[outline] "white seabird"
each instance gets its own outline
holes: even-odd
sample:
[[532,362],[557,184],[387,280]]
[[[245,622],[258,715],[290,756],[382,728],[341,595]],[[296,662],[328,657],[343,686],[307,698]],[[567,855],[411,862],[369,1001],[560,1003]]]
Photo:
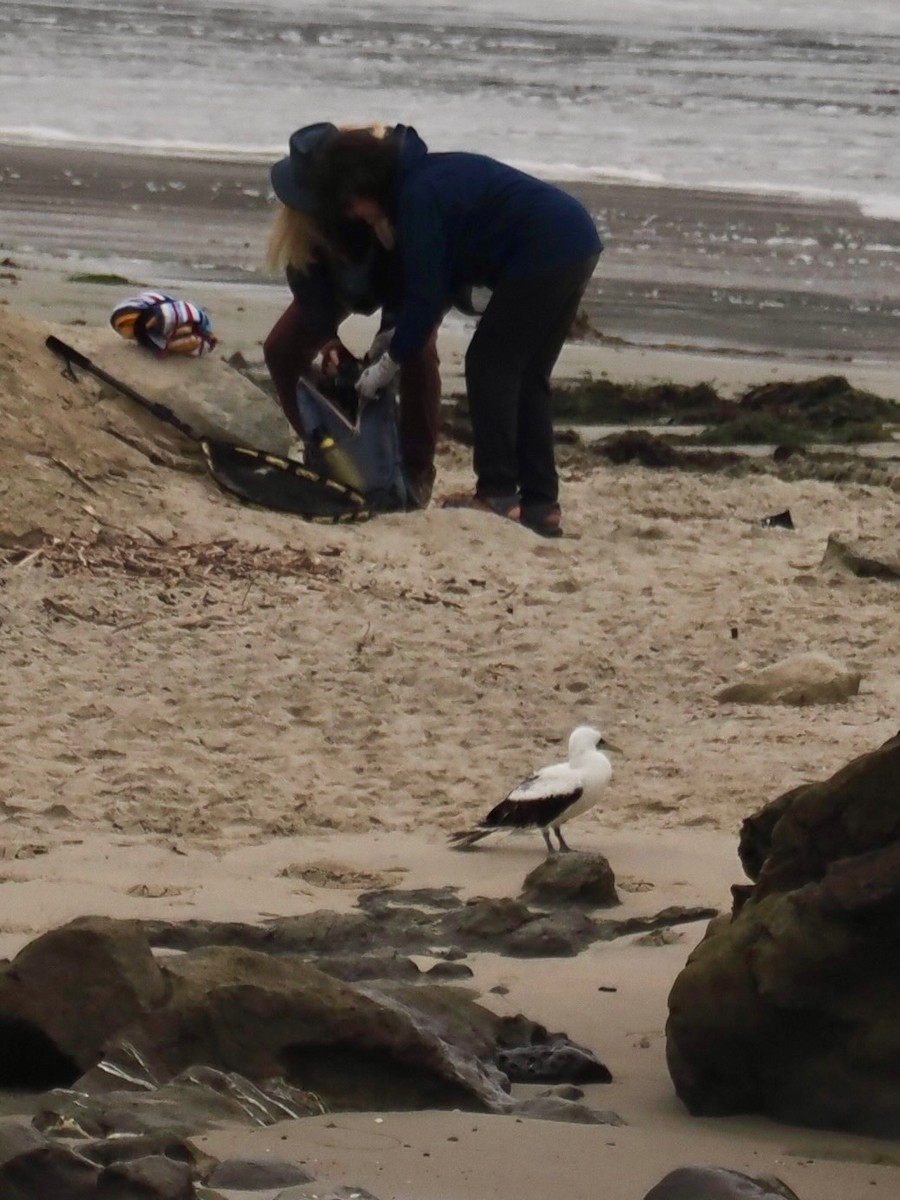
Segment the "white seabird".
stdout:
[[564,839],[560,827],[565,822],[585,812],[597,803],[613,776],[612,763],[602,749],[617,750],[596,728],[579,725],[570,736],[568,746],[568,762],[546,766],[518,785],[473,828],[449,835],[455,849],[465,850],[492,833],[520,829],[541,829],[549,854],[555,852],[550,837],[551,830],[556,834],[560,852],[571,850]]

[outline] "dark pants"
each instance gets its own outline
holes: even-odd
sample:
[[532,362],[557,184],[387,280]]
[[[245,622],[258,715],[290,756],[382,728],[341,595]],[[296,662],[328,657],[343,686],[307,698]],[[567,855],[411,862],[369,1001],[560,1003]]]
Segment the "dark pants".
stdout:
[[474,444],[474,464],[477,494],[491,498],[520,496],[523,509],[556,504],[559,495],[554,452],[550,376],[600,255],[528,278],[502,280],[496,287],[466,353],[465,373]]
[[[435,452],[439,429],[441,388],[436,328],[418,355],[402,367],[399,376],[399,435],[404,466],[413,485],[433,477]],[[293,301],[271,329],[263,345],[264,358],[279,400],[287,418],[299,435],[303,436],[295,403],[296,385],[300,375],[311,375],[313,359],[324,344],[335,336],[334,330],[324,328],[314,314],[305,314],[298,301]],[[340,314],[339,323],[349,314]]]

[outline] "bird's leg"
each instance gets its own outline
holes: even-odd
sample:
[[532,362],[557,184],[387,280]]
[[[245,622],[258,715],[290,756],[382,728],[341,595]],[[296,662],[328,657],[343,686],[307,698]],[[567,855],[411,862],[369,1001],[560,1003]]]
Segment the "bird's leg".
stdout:
[[[559,848],[560,852],[570,852],[571,848],[564,839],[561,831],[558,826],[552,826],[559,843]],[[548,842],[549,844],[549,837]]]
[[547,849],[548,855],[553,855],[555,851],[553,846],[547,829],[543,829],[541,830]]

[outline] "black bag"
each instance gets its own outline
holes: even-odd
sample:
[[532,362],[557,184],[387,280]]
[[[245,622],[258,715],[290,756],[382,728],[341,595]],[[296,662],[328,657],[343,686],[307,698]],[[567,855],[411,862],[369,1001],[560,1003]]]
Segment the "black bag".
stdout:
[[336,481],[364,496],[368,507],[374,512],[400,511],[407,508],[410,496],[403,469],[398,427],[396,394],[393,388],[385,388],[374,398],[361,405],[355,389],[361,364],[351,358],[340,369],[336,378],[317,387],[304,377],[298,382],[296,401],[299,419],[304,432],[304,462],[307,467],[318,474]]

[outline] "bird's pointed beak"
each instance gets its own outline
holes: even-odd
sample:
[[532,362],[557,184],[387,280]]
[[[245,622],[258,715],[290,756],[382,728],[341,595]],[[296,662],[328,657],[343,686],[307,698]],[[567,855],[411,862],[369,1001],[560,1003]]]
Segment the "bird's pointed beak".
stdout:
[[600,739],[598,745],[598,749],[605,750],[609,750],[616,753],[622,753],[621,748],[617,745],[609,741],[605,737]]

